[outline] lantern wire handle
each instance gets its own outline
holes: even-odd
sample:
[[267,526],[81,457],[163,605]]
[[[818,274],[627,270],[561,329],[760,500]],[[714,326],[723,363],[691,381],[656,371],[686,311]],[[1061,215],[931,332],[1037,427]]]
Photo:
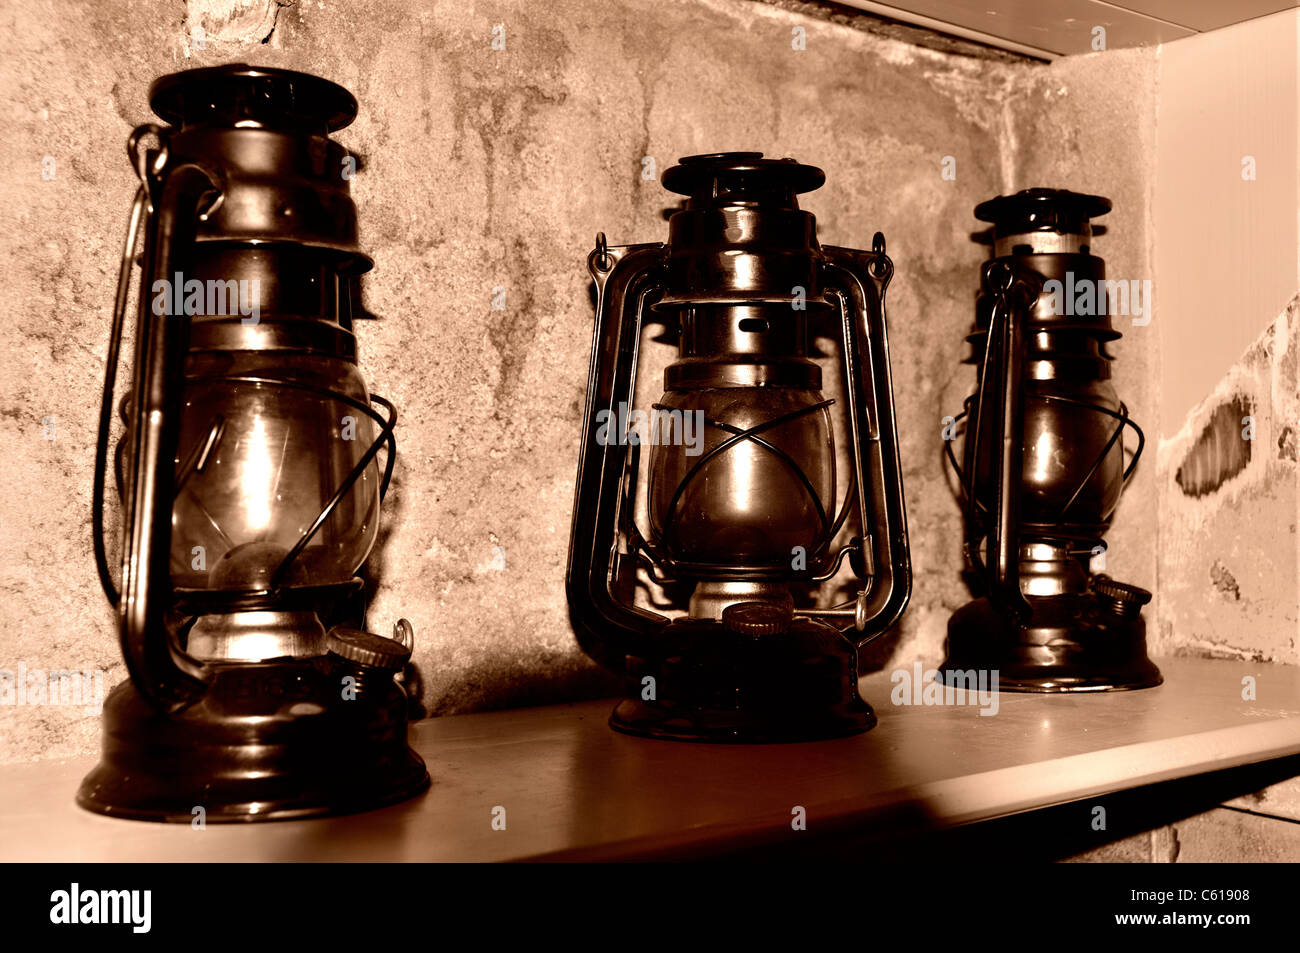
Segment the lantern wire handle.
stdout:
[[107,355],[97,437],[92,496],[92,532],[94,553],[101,586],[111,605],[116,609],[120,600],[120,593],[109,568],[104,533],[105,480],[115,384],[119,361],[125,315],[140,226],[147,214],[148,190],[143,182],[137,190],[131,209],[121,260]]
[[[141,225],[153,213],[152,190],[168,161],[167,129],[152,123],[138,125],[127,138],[126,151],[140,181],[131,209],[120,264],[108,350],[98,426],[92,493],[92,541],[98,576],[105,595],[114,609],[119,605],[121,594],[109,568],[104,533],[105,475],[112,418],[112,407],[132,271],[134,267]],[[140,150],[140,142],[148,134],[158,139],[159,147],[151,162],[148,150]]]
[[[153,214],[152,189],[169,159],[169,152],[166,129],[154,123],[145,123],[136,127],[128,137],[126,148],[142,187],[146,192],[149,213]],[[145,135],[153,135],[159,142],[159,148],[151,163],[149,159],[149,150],[140,150],[139,145]]]
[[[978,454],[984,406],[984,395],[986,390],[993,349],[993,324],[998,314],[998,306],[995,305],[986,335],[984,356],[980,366],[979,381],[973,418],[974,426],[974,445],[972,449],[972,459],[977,461],[978,457],[973,454]],[[966,498],[966,516],[967,536],[966,543],[967,559],[979,569],[980,573],[984,575],[984,567],[978,555],[978,547],[980,539],[988,534],[979,532],[979,525],[975,517],[978,509],[983,508],[975,491],[974,480],[974,467],[967,479],[971,482],[964,486]]]

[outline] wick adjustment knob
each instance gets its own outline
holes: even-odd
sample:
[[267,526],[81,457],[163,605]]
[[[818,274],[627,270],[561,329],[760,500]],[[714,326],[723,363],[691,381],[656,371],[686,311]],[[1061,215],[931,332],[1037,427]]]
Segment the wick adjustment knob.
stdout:
[[401,642],[361,630],[343,627],[336,627],[328,633],[326,644],[328,652],[342,659],[367,668],[391,672],[400,671],[410,659],[411,650]]
[[1115,580],[1106,575],[1096,575],[1092,581],[1092,589],[1101,599],[1106,608],[1123,618],[1135,618],[1140,614],[1141,608],[1152,600],[1152,593],[1140,587]]
[[722,622],[727,631],[755,637],[780,634],[788,630],[793,618],[792,607],[785,604],[752,601],[732,604],[722,612]]

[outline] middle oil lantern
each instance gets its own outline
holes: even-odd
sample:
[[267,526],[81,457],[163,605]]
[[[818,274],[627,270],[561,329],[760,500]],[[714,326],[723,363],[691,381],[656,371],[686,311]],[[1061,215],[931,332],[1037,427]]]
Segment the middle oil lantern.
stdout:
[[[857,650],[897,621],[910,596],[910,568],[883,299],[894,268],[878,232],[871,252],[819,245],[814,216],[799,208],[797,196],[824,184],[822,169],[756,153],[722,153],[685,158],[663,174],[663,186],[687,199],[669,218],[669,242],[609,247],[601,234],[588,262],[596,290],[596,316],[567,573],[567,593],[573,625],[584,652],[625,677],[626,696],[611,715],[612,728],[634,735],[712,742],[782,742],[837,737],[871,729],[876,716],[858,693]],[[644,327],[659,322],[678,355],[665,371],[665,395],[646,410],[634,406]],[[815,345],[818,329],[837,339],[844,400],[840,408],[823,394],[823,369]],[[850,473],[837,493],[835,420],[843,425]],[[850,598],[827,606],[842,589]]]

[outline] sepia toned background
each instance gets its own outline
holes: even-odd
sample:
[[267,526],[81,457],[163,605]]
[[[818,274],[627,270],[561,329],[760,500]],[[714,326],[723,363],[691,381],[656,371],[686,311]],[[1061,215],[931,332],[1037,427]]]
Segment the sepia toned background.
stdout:
[[[883,230],[896,266],[888,313],[915,582],[911,608],[870,659],[875,666],[939,661],[948,614],[970,598],[960,580],[959,510],[942,463],[941,425],[973,385],[962,359],[984,249],[971,240],[976,202],[1029,185],[1101,192],[1116,204],[1095,247],[1115,279],[1154,279],[1156,318],[1115,345],[1117,386],[1150,443],[1110,535],[1109,572],[1158,592],[1149,620],[1154,649],[1297,663],[1295,326],[1285,307],[1296,290],[1296,16],[1288,13],[1156,48],[1115,51],[1043,63],[798,4],[719,0],[624,0],[608,4],[414,0],[156,3],[109,0],[5,5],[0,26],[5,135],[0,140],[0,249],[9,264],[2,281],[0,378],[0,668],[106,669],[111,684],[124,677],[111,613],[96,581],[90,541],[90,485],[97,410],[119,249],[135,178],[122,148],[130,128],[150,118],[145,91],[164,72],[236,61],[310,71],[345,85],[360,100],[360,119],[336,137],[364,160],[353,186],[364,248],[377,262],[365,285],[366,307],[382,319],[358,328],[362,368],[373,389],[399,407],[399,460],[374,566],[379,585],[369,624],[382,633],[400,615],[414,622],[425,707],[434,715],[608,694],[614,682],[580,655],[568,625],[563,582],[592,319],[585,260],[598,229],[614,243],[662,240],[671,196],[642,173],[648,156],[660,173],[682,155],[742,149],[792,156],[826,170],[827,186],[805,198],[825,243],[864,247]],[[0,707],[0,762],[88,753],[98,748],[99,719],[78,709]],[[1176,479],[1218,405],[1245,391],[1262,428],[1249,461],[1206,461],[1207,491],[1191,497]],[[1254,50],[1209,98],[1194,93],[1220,42]],[[1224,251],[1255,237],[1258,252],[1248,281]],[[1188,343],[1214,357],[1181,375]],[[1257,156],[1260,178],[1245,184],[1238,156]],[[1245,188],[1245,200],[1215,204],[1204,197]],[[505,25],[506,49],[492,50],[494,26]],[[1212,131],[1228,121],[1238,134],[1226,142]],[[806,49],[792,49],[793,28],[805,30]],[[955,160],[955,180],[941,177],[945,156]],[[491,307],[495,287],[505,288],[505,308]]]

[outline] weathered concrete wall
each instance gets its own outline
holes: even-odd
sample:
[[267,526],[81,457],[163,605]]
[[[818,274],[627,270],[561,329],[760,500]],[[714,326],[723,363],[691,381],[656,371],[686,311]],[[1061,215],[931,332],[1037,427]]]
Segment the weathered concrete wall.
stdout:
[[[957,510],[940,467],[939,420],[961,400],[949,386],[962,351],[982,249],[968,240],[974,203],[1003,191],[1005,96],[1010,74],[1038,67],[944,54],[740,0],[588,3],[302,2],[267,17],[268,3],[225,3],[225,17],[183,7],[117,2],[8,5],[2,10],[7,132],[1,144],[0,242],[7,260],[0,398],[4,480],[12,490],[0,497],[0,668],[106,669],[110,684],[124,677],[110,612],[97,588],[88,537],[95,420],[118,250],[134,179],[122,150],[128,130],[149,118],[145,91],[154,77],[177,69],[240,60],[317,72],[357,94],[362,116],[338,137],[365,160],[354,186],[364,244],[378,263],[366,286],[366,306],[384,319],[359,329],[363,368],[374,389],[398,405],[400,458],[375,567],[380,583],[369,621],[380,632],[401,614],[414,621],[427,707],[435,713],[572,698],[611,685],[578,651],[569,628],[562,587],[591,324],[585,257],[599,228],[615,242],[662,240],[670,195],[640,175],[647,155],[661,171],[683,154],[745,149],[795,157],[825,168],[829,185],[807,198],[825,242],[868,247],[873,230],[884,230],[898,271],[890,296],[894,366],[917,579],[912,613],[887,649],[937,659],[947,609],[959,602]],[[98,745],[98,719],[67,707],[0,708],[0,760],[89,752]],[[943,156],[957,159],[956,181],[940,179]],[[492,28],[506,26],[506,50],[492,50]],[[794,26],[806,29],[806,50],[791,49]],[[505,310],[490,307],[495,286],[506,288]],[[55,162],[54,178],[41,178],[46,155]]]
[[[109,685],[124,677],[111,614],[98,590],[89,541],[89,502],[96,414],[119,243],[134,179],[121,148],[130,127],[149,118],[145,90],[160,73],[239,60],[315,72],[348,86],[361,102],[361,118],[338,138],[365,160],[354,186],[364,246],[378,262],[366,285],[366,306],[383,319],[359,328],[363,370],[374,388],[399,406],[399,463],[373,568],[379,582],[369,621],[380,632],[401,614],[414,621],[427,709],[439,713],[560,700],[605,691],[613,684],[576,650],[561,592],[592,320],[585,259],[598,229],[617,242],[662,240],[671,196],[643,172],[648,156],[659,173],[683,154],[745,149],[792,156],[825,168],[829,184],[803,202],[817,214],[823,242],[863,247],[882,229],[897,267],[888,305],[915,581],[913,601],[900,627],[870,652],[871,665],[939,661],[948,615],[970,597],[960,582],[959,511],[941,458],[941,417],[957,411],[974,378],[961,364],[984,249],[972,241],[974,203],[1031,184],[1101,192],[1116,202],[1097,247],[1112,277],[1151,277],[1151,167],[1158,89],[1155,51],[1123,51],[1041,65],[929,49],[744,0],[631,0],[598,8],[576,1],[545,4],[381,0],[367,4],[243,0],[165,7],[115,2],[6,5],[0,61],[10,123],[0,147],[0,250],[8,256],[2,321],[10,345],[0,352],[0,471],[12,492],[0,496],[0,668],[105,670]],[[98,745],[99,719],[75,707],[0,707],[0,761],[87,752]],[[1115,522],[1107,568],[1118,576],[1157,589],[1157,470],[1153,454],[1138,471]],[[1149,434],[1159,433],[1157,342],[1149,327],[1130,326],[1115,349],[1118,390]],[[806,50],[791,49],[794,27],[806,30]],[[505,26],[505,50],[491,48],[496,25]],[[493,288],[505,288],[505,309],[492,309]],[[956,179],[942,178],[945,156],[955,160]]]

